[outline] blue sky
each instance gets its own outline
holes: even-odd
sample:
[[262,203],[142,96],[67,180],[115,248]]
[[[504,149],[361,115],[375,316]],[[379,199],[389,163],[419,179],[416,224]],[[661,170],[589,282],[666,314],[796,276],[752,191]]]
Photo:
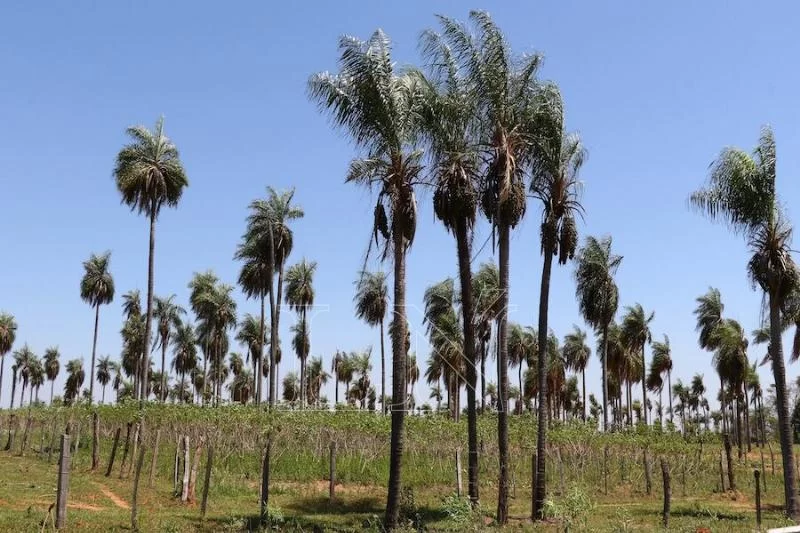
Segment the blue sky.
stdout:
[[[294,262],[304,257],[318,262],[317,303],[326,308],[312,322],[312,355],[322,355],[328,365],[333,350],[378,346],[377,334],[352,317],[353,283],[367,245],[372,203],[368,193],[342,182],[353,148],[306,99],[305,82],[313,72],[335,69],[337,36],[345,33],[365,38],[379,26],[392,37],[398,65],[419,62],[416,43],[420,30],[435,25],[434,12],[465,19],[469,8],[458,2],[330,2],[305,5],[249,2],[222,9],[217,3],[187,2],[129,2],[19,3],[0,7],[0,214],[5,252],[0,263],[0,308],[18,317],[17,349],[26,341],[39,356],[50,344],[60,347],[63,363],[78,356],[90,361],[93,313],[78,297],[82,263],[92,252],[111,251],[118,298],[101,312],[98,354],[119,357],[122,293],[136,287],[146,292],[147,222],[121,205],[111,175],[115,155],[125,141],[124,127],[166,117],[166,130],[179,147],[191,182],[178,209],[163,211],[156,230],[156,294],[174,294],[186,306],[191,273],[213,268],[224,281],[234,283],[239,265],[231,259],[244,226],[247,204],[271,185],[279,189],[292,186],[307,215],[295,225]],[[800,168],[796,21],[799,7],[787,1],[757,8],[748,2],[591,3],[485,2],[478,6],[491,12],[516,52],[540,51],[547,57],[542,77],[558,81],[565,97],[569,127],[580,131],[590,152],[583,173],[586,216],[580,235],[613,235],[615,251],[625,257],[617,277],[623,305],[639,302],[656,313],[653,336],[670,335],[675,363],[674,381],[700,371],[716,394],[709,354],[698,350],[693,317],[694,299],[711,285],[721,289],[728,316],[740,320],[749,332],[759,323],[760,296],[747,285],[745,242],[687,209],[687,195],[704,181],[708,165],[723,146],[753,147],[762,124],[772,123],[777,137],[779,190],[791,218],[800,202],[800,189],[791,185]],[[434,220],[429,193],[421,192],[419,229],[408,263],[408,303],[419,304],[426,285],[455,274],[455,243]],[[512,239],[511,320],[536,324],[541,261],[538,239],[539,209],[533,204]],[[574,298],[573,265],[554,269],[549,322],[559,337],[581,321]],[[298,365],[287,343],[291,314],[284,312],[284,360],[281,376]],[[593,358],[586,377],[591,391],[599,392],[599,362]],[[256,303],[237,295],[241,312],[257,312]],[[421,361],[429,355],[423,337],[413,341]],[[478,247],[491,235],[483,220],[475,240]],[[11,377],[5,377],[0,405],[8,405]],[[410,311],[413,329],[421,329],[419,312]],[[772,382],[769,370],[761,368],[762,380]],[[794,379],[799,368],[792,364],[787,373]],[[751,359],[763,352],[753,347]]]

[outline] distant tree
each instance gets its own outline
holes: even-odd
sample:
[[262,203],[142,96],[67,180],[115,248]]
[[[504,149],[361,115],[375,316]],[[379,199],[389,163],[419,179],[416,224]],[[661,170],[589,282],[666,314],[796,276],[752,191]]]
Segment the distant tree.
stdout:
[[[94,254],[82,264],[85,272],[80,284],[80,291],[81,299],[95,308],[95,320],[91,364],[90,368],[95,369],[95,363],[99,318],[99,306],[110,304],[113,300],[115,288],[113,278],[109,271],[110,251],[99,256]],[[89,395],[89,405],[93,400],[93,392],[94,380],[90,374]]]
[[15,341],[16,337],[17,324],[13,316],[7,313],[0,313],[0,397],[2,397],[2,391],[3,375],[5,363],[5,357],[11,350]]
[[66,367],[67,374],[68,374],[64,390],[64,401],[66,405],[71,405],[78,396],[85,379],[85,375],[82,361],[79,359],[74,359],[69,362]]

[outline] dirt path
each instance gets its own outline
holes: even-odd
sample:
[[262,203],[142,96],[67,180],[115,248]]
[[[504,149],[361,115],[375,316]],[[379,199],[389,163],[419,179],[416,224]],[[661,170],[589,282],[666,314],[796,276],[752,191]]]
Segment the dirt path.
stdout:
[[108,487],[96,482],[95,485],[98,487],[105,497],[112,501],[116,506],[122,509],[130,510],[130,505],[124,500],[111,491]]

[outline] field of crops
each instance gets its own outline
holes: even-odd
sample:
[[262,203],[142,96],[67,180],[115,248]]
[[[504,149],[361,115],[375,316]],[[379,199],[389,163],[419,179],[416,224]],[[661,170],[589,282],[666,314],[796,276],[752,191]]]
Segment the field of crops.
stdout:
[[[100,531],[130,528],[132,496],[138,457],[143,457],[138,496],[139,528],[144,531],[244,530],[257,528],[264,450],[270,440],[269,513],[273,527],[284,530],[343,530],[380,529],[389,464],[390,418],[363,412],[278,411],[271,413],[252,407],[203,408],[183,406],[127,405],[120,406],[37,408],[0,415],[2,435],[0,458],[0,531],[32,531],[40,527],[55,499],[59,437],[68,426],[73,449],[67,529]],[[535,527],[530,523],[531,461],[535,446],[536,420],[527,415],[510,417],[512,528],[555,531],[559,530],[646,531],[662,527],[662,458],[670,473],[672,492],[671,530],[684,531],[705,527],[715,531],[751,531],[755,528],[754,469],[764,469],[763,525],[784,525],[780,507],[783,497],[778,446],[774,443],[739,457],[733,448],[733,491],[719,434],[687,437],[651,428],[604,434],[579,424],[552,428],[548,445],[548,510],[554,518]],[[437,416],[411,416],[408,420],[403,471],[403,516],[408,528],[434,530],[491,529],[497,482],[496,418],[486,414],[479,419],[480,449],[481,510],[472,513],[466,500],[457,496],[456,454],[466,446],[466,424]],[[191,489],[182,502],[184,462],[188,450]],[[93,471],[93,412],[98,414],[97,468]],[[335,496],[330,501],[329,487],[331,447],[335,456]],[[205,518],[202,512],[207,473],[209,477]],[[211,470],[206,469],[210,450],[212,458]],[[114,466],[106,476],[112,454]],[[116,453],[112,452],[119,431]]]

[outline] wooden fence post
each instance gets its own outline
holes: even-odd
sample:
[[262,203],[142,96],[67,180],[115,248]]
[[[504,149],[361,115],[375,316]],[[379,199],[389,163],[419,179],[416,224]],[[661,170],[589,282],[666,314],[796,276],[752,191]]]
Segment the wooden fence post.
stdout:
[[719,467],[721,486],[721,492],[724,493],[726,489],[725,488],[725,480],[723,462],[723,456],[721,451],[719,461]]
[[608,496],[608,470],[607,466],[608,460],[608,444],[604,448],[603,466],[604,484],[604,494]]
[[760,530],[762,521],[761,506],[761,495],[760,476],[760,472],[757,468],[754,472],[756,495],[755,499],[756,505],[756,520],[757,526]]
[[209,439],[207,450],[207,456],[204,487],[203,490],[201,505],[201,516],[204,520],[206,514],[208,495],[210,484],[213,460],[213,445]]
[[157,461],[159,445],[160,437],[160,428],[156,430],[155,441],[153,451],[148,483],[148,487],[152,488],[153,486],[157,465]]
[[650,463],[648,459],[647,449],[645,448],[643,451],[643,461],[645,477],[646,493],[648,495],[650,495],[652,491],[652,477]]
[[723,436],[724,440],[725,453],[727,461],[729,488],[732,492],[736,490],[735,475],[731,450],[731,444],[729,435],[727,433]]
[[270,472],[271,437],[268,436],[266,442],[265,451],[262,464],[262,471],[260,505],[260,516],[262,524],[267,524],[269,518],[268,513],[269,488]]
[[181,492],[179,481],[180,452],[180,449],[182,441],[182,436],[179,435],[176,444],[176,448],[174,460],[173,479],[173,490],[175,495],[179,496]]
[[661,466],[663,481],[663,511],[662,515],[664,528],[667,528],[669,523],[671,502],[671,488],[669,466],[667,462],[664,458],[661,458]]
[[[143,466],[145,451],[144,443],[143,442],[138,445],[138,456],[134,470],[134,481],[132,497],[131,512],[131,523],[134,531],[138,531],[138,493],[141,471]],[[137,440],[141,440],[143,432],[139,431]],[[138,444],[134,441],[134,448]]]
[[115,459],[116,453],[118,448],[119,440],[121,432],[121,427],[118,427],[113,440],[111,453],[105,477],[110,477]]
[[70,458],[70,436],[64,433],[61,437],[60,447],[59,472],[57,486],[56,525],[56,529],[64,529],[66,522],[66,516],[69,486],[69,478],[71,461]]
[[97,412],[95,411],[92,416],[92,422],[93,426],[92,431],[92,462],[91,471],[96,471],[99,465],[99,417]]
[[335,496],[336,470],[336,446],[335,442],[331,442],[329,452],[329,501],[333,503]]
[[535,451],[532,455],[531,468],[531,520],[536,520],[536,517],[534,513],[535,505],[535,493],[537,470],[537,455]]
[[189,445],[189,436],[184,434],[183,441],[183,450],[184,454],[183,467],[183,472],[181,496],[181,501],[186,503],[188,499],[188,490],[190,469],[191,467]]
[[455,456],[456,468],[456,480],[457,496],[460,498],[462,494],[462,472],[461,453],[461,449],[457,447]]
[[760,446],[761,469],[760,472],[764,475],[761,475],[764,495],[765,494],[766,496],[767,492],[766,473],[764,459],[763,446]]
[[122,479],[124,472],[129,450],[131,429],[133,424],[132,422],[128,422],[126,426],[126,436],[123,448],[123,455],[120,468],[119,478]]

